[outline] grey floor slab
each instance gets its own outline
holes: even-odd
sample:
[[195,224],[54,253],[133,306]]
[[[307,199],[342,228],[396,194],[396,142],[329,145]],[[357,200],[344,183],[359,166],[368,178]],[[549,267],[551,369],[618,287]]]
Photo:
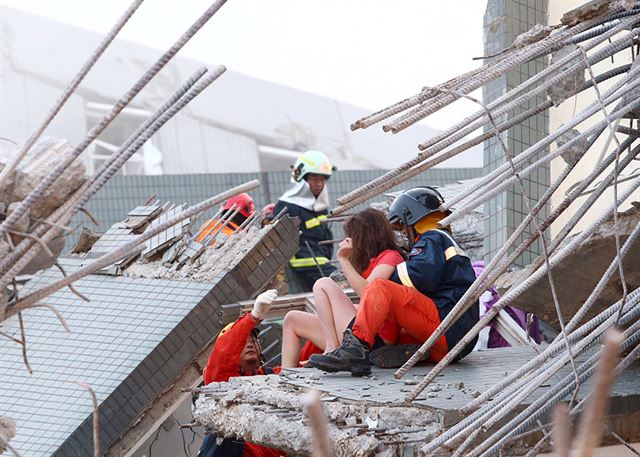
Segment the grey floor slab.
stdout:
[[[415,403],[427,407],[450,411],[457,411],[496,383],[534,357],[536,353],[531,348],[504,348],[471,353],[460,363],[448,366],[438,378],[420,394]],[[287,369],[283,370],[285,382],[295,385],[314,388],[348,400],[361,400],[379,403],[402,403],[405,397],[426,374],[433,365],[425,365],[413,368],[403,379],[398,380],[393,377],[394,370],[373,367],[372,376],[354,379],[349,373],[324,373],[313,368]],[[613,396],[624,399],[626,405],[635,404],[640,411],[640,363],[635,363],[618,378],[613,390]],[[564,367],[557,374],[535,391],[533,395],[525,400],[522,404],[529,404],[539,397],[559,380],[571,372],[570,367]],[[577,399],[584,398],[591,390],[593,381],[589,380],[581,386]],[[581,356],[577,360],[584,360],[588,356]]]

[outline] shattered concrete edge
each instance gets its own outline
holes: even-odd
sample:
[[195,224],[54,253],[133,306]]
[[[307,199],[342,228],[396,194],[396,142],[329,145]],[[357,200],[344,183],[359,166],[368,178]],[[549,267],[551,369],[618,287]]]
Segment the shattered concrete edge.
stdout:
[[[610,218],[585,240],[580,247],[552,270],[557,292],[563,315],[572,316],[585,301],[616,254],[615,243],[615,227],[613,218]],[[525,311],[533,313],[550,325],[558,325],[558,320],[550,290],[548,279],[544,277],[535,283],[527,290],[514,300],[511,304]],[[620,299],[622,295],[622,286],[619,275],[615,273],[584,319],[590,319],[606,307]],[[640,286],[640,242],[636,242],[623,261],[626,284],[629,291]],[[520,283],[533,274],[534,270],[531,265],[522,269],[503,274],[496,281],[494,286],[502,296],[512,287]],[[640,208],[634,206],[628,210],[618,214],[618,220],[621,244],[625,242],[629,235],[640,222]],[[571,241],[570,237],[562,244],[565,245]]]
[[[193,414],[195,422],[208,427],[220,436],[233,437],[275,448],[297,455],[311,455],[311,433],[304,411],[305,399],[308,389],[285,383],[279,375],[232,378],[228,382],[214,383],[199,389],[199,395],[196,401]],[[426,442],[444,431],[444,414],[438,410],[416,405],[362,402],[355,402],[337,398],[325,393],[320,394],[328,420],[328,432],[330,441],[334,444],[336,457],[382,455],[395,455],[411,442]]]
[[7,450],[7,445],[16,434],[16,423],[12,418],[4,416],[0,416],[0,454]]

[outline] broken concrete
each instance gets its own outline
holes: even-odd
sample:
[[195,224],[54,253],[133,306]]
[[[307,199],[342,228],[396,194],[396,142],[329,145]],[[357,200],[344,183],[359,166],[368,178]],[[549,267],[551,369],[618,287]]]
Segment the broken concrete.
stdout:
[[9,443],[16,434],[16,426],[15,422],[12,418],[4,416],[0,416],[0,454],[7,450],[6,443]]
[[[72,147],[68,140],[44,137],[35,144],[25,159],[19,165],[15,174],[15,181],[11,194],[11,202],[20,202],[41,182],[48,176],[52,169],[60,163]],[[81,186],[85,179],[85,165],[78,159],[73,162],[37,201],[31,209],[31,215],[35,218],[45,218],[67,200],[72,193]]]
[[[573,316],[588,297],[595,286],[616,255],[614,222],[612,219],[604,224],[564,261],[552,270],[562,312],[565,317]],[[533,313],[548,323],[554,325],[559,324],[546,275],[513,301],[512,305],[525,311]],[[616,272],[586,317],[587,320],[622,298],[622,286],[619,276]],[[623,262],[625,278],[628,290],[632,290],[640,286],[640,242],[636,242]],[[622,244],[640,221],[640,208],[635,207],[619,215],[620,240]],[[521,270],[504,274],[496,282],[495,287],[503,294],[512,286],[520,283],[534,272],[530,266]]]
[[70,254],[82,254],[90,251],[95,242],[99,240],[101,236],[100,234],[95,232],[91,229],[87,227],[83,227],[77,241],[71,250],[70,249]]
[[512,45],[512,47],[518,48],[522,48],[531,44],[539,41],[545,38],[551,34],[555,28],[555,27],[540,25],[542,24],[537,24],[529,30],[517,36]]
[[[585,72],[581,71],[573,74],[571,77],[566,77],[548,89],[547,94],[552,102],[557,107],[566,100],[572,97],[582,89],[586,83]],[[552,53],[551,64],[555,63],[566,57],[577,49],[577,45],[568,45]],[[567,70],[579,63],[580,57],[574,57],[569,62],[562,66],[562,70]]]
[[556,142],[558,148],[578,137],[578,140],[575,144],[563,153],[561,155],[562,159],[569,165],[577,163],[587,150],[589,145],[588,141],[577,129],[571,129],[559,136]]
[[62,236],[54,239],[46,245],[54,256],[48,256],[45,252],[41,252],[30,261],[20,273],[21,274],[34,274],[39,271],[49,268],[54,264],[61,253],[65,245],[65,240]]
[[207,283],[211,282],[216,275],[235,264],[261,239],[271,226],[267,226],[261,229],[254,227],[248,229],[246,235],[228,237],[222,234],[219,239],[220,247],[207,249],[200,257],[178,269],[178,263],[168,264],[161,259],[150,261],[141,258],[135,262],[124,271],[122,275],[134,278],[146,278],[167,279],[186,280]]
[[613,0],[592,0],[564,14],[561,19],[561,24],[568,27],[571,27],[581,22],[603,15],[607,10],[612,1]]
[[[195,405],[194,418],[198,423],[205,424],[225,436],[234,436],[245,440],[269,445],[295,455],[311,455],[311,433],[304,412],[306,390],[283,382],[277,375],[230,379],[228,383],[213,383],[204,388]],[[393,455],[413,441],[426,441],[436,436],[444,430],[443,415],[423,408],[401,404],[387,405],[345,401],[324,393],[321,398],[328,418],[328,435],[335,448],[335,457],[381,455]]]

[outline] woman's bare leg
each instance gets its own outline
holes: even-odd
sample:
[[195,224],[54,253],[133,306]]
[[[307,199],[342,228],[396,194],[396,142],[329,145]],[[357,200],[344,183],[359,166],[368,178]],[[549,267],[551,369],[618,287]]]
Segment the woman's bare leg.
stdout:
[[318,316],[314,314],[301,311],[289,311],[285,316],[282,331],[282,350],[281,354],[282,362],[282,367],[290,368],[298,366],[300,354],[300,343],[301,337],[309,340],[315,345],[324,350],[325,346],[324,337]]
[[348,324],[356,314],[356,310],[353,304],[343,291],[334,281],[329,278],[320,278],[314,285],[313,289],[316,309],[325,339],[325,353],[330,352],[336,349],[340,346],[342,339],[342,334]]

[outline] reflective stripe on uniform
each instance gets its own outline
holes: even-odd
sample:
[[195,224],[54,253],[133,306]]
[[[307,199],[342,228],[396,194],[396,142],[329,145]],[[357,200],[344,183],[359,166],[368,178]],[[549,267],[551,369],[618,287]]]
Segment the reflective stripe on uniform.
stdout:
[[457,255],[459,255],[458,254],[455,247],[454,246],[450,246],[452,247],[447,248],[444,253],[445,257],[445,261],[446,259],[447,261],[451,258]]
[[305,226],[307,229],[311,229],[321,225],[321,221],[327,219],[327,215],[321,215],[319,216],[305,221]]
[[453,238],[450,234],[443,230],[437,229],[435,230],[439,232],[446,236],[450,240],[453,245],[445,250],[444,254],[446,261],[455,256],[458,255],[469,258],[469,257],[466,253]]
[[320,257],[312,258],[298,258],[294,257],[289,261],[291,268],[298,268],[313,267],[317,265],[323,265],[328,263],[331,261],[325,257]]
[[408,271],[406,262],[404,262],[397,265],[397,269],[398,275],[403,285],[414,289],[416,288],[410,278]]

